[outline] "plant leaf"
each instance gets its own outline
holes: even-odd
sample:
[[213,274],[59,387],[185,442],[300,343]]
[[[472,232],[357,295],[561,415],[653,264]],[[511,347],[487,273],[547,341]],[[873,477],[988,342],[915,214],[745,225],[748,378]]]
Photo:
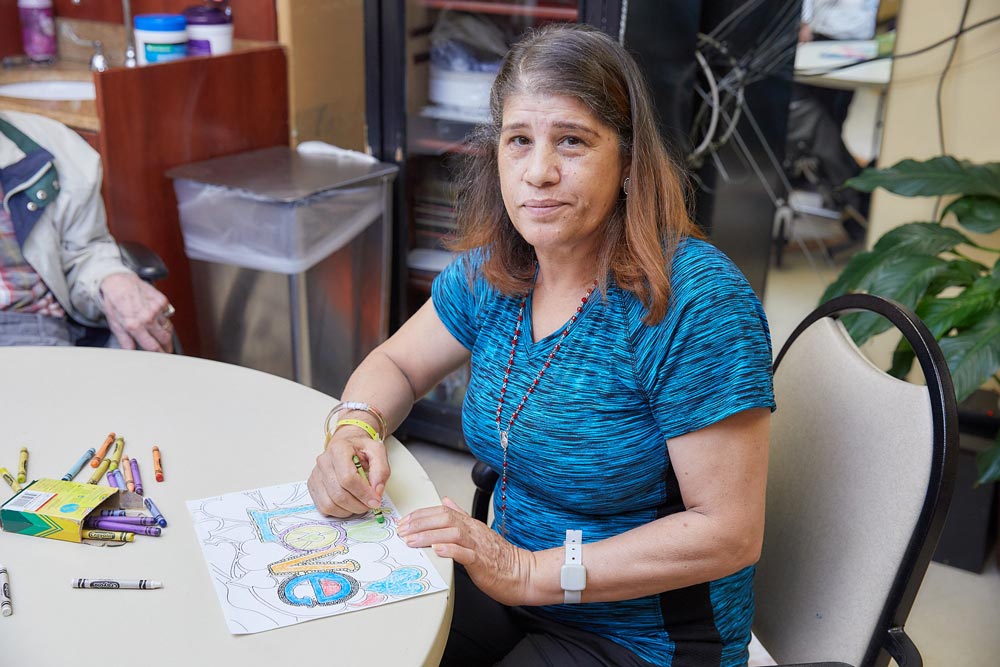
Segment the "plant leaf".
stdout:
[[848,293],[866,290],[872,279],[881,268],[883,263],[894,261],[893,254],[870,251],[855,253],[850,259],[839,276],[824,292],[820,299],[819,303],[823,303],[837,296]]
[[950,298],[935,298],[925,299],[917,309],[917,313],[931,331],[936,339],[940,339],[954,329],[962,330],[972,326],[995,310],[1000,302],[1000,278],[992,275],[987,275],[982,277],[960,293]]
[[976,484],[978,485],[1000,480],[1000,435],[997,442],[987,449],[977,453],[976,458],[976,462],[979,475]]
[[845,186],[868,192],[880,187],[902,196],[931,196],[957,194],[964,195],[987,195],[1000,198],[1000,163],[974,164],[965,160],[960,161],[950,156],[939,156],[925,161],[903,160],[890,167],[882,169],[864,169],[861,174],[846,181]]
[[1000,311],[995,310],[973,326],[952,336],[945,337],[940,340],[940,347],[951,371],[957,399],[960,402],[969,396],[1000,368]]
[[[922,255],[897,256],[882,265],[866,287],[869,292],[894,300],[914,310],[923,297],[928,287],[935,277],[947,269],[949,263],[939,258]],[[861,313],[844,316],[843,323],[858,345],[863,344],[870,337],[889,329],[891,325],[886,319],[874,313]]]
[[1000,229],[1000,200],[995,197],[980,195],[967,195],[953,201],[942,211],[942,218],[950,213],[954,214],[961,225],[968,230],[977,233],[988,234]]
[[884,234],[875,245],[873,250],[877,252],[887,252],[891,250],[901,253],[935,255],[951,250],[956,246],[962,244],[975,245],[970,239],[957,230],[932,222],[913,222],[894,228]]
[[979,279],[982,274],[988,271],[987,267],[977,262],[963,258],[948,261],[948,267],[932,281],[927,290],[927,295],[935,295],[939,294],[948,287],[956,286],[967,287]]
[[915,354],[908,342],[905,338],[902,338],[893,353],[891,367],[888,372],[891,376],[901,379],[905,378],[910,371],[915,358]]

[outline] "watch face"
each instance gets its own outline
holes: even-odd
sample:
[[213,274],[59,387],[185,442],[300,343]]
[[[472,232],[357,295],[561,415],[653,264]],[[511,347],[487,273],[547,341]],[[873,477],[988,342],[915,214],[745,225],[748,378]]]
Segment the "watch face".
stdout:
[[561,589],[568,591],[581,591],[585,589],[586,583],[586,568],[582,565],[564,565],[561,569],[560,575]]

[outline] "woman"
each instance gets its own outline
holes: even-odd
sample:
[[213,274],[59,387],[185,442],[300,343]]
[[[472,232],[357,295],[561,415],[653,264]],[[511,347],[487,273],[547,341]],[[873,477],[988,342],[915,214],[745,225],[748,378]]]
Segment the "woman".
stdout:
[[[471,376],[463,409],[463,431],[472,452],[502,474],[494,495],[494,529],[472,519],[450,499],[402,518],[397,532],[412,547],[428,547],[458,562],[453,626],[443,665],[745,665],[752,617],[752,572],[761,546],[769,416],[772,404],[770,343],[762,308],[741,274],[726,258],[701,239],[685,212],[682,187],[659,138],[648,93],[635,63],[617,43],[600,32],[580,26],[556,26],[533,32],[512,49],[492,88],[491,123],[480,136],[480,148],[461,181],[459,258],[434,281],[431,301],[361,364],[345,388],[345,398],[365,404],[335,434],[310,477],[309,488],[320,511],[345,517],[377,506],[390,471],[379,432],[383,412],[389,431],[405,417],[413,402],[450,371],[471,359]],[[354,454],[367,462],[371,487],[363,483],[351,461]],[[583,547],[564,547],[568,531],[582,531]]]

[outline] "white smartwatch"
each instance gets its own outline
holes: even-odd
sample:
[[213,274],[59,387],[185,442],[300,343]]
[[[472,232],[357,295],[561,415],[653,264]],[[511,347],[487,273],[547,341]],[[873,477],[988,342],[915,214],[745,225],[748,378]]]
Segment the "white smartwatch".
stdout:
[[586,569],[582,563],[582,530],[567,530],[565,544],[566,549],[565,564],[561,567],[560,578],[561,586],[564,591],[564,604],[577,604],[581,602],[581,595],[586,586]]

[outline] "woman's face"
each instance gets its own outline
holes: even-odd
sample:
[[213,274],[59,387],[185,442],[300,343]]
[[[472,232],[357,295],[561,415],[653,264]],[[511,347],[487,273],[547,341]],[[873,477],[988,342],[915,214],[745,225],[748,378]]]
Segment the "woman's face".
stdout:
[[581,257],[597,252],[603,227],[612,213],[628,168],[621,157],[617,132],[602,122],[579,99],[560,95],[522,94],[509,97],[504,107],[498,153],[498,164],[502,195],[509,216],[520,235],[541,254],[552,253]]

